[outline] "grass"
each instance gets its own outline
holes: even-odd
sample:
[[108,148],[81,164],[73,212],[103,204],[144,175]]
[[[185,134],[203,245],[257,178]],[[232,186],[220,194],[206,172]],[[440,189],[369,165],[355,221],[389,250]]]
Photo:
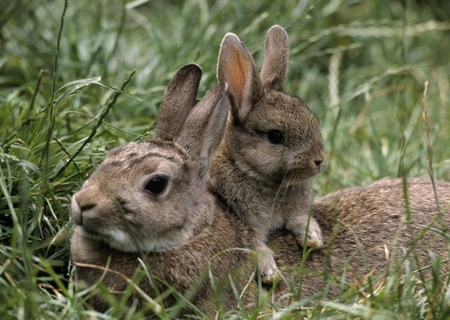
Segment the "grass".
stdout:
[[[94,315],[82,308],[90,290],[77,292],[70,281],[72,268],[69,263],[67,236],[70,229],[70,198],[112,147],[144,138],[151,132],[166,84],[179,68],[193,61],[201,65],[204,72],[200,88],[202,95],[215,84],[215,67],[220,42],[226,32],[235,32],[242,38],[260,65],[265,31],[274,24],[280,24],[288,31],[291,44],[291,59],[286,91],[303,98],[319,117],[328,153],[326,170],[314,181],[316,193],[321,195],[341,188],[365,184],[386,176],[415,176],[433,174],[435,178],[444,179],[450,176],[448,141],[450,134],[450,60],[447,52],[450,39],[450,4],[445,1],[396,0],[387,2],[348,0],[320,1],[248,1],[244,2],[196,0],[178,1],[87,1],[1,0],[0,28],[0,302],[1,318],[36,319],[84,318]],[[375,295],[362,294],[370,287],[367,282],[355,285],[336,301],[329,301],[318,307],[295,309],[306,304],[298,300],[290,308],[280,311],[280,318],[316,317],[327,318],[444,318],[450,311],[450,291],[437,279],[423,284],[407,272],[406,277],[390,279]],[[138,318],[131,308],[112,317]],[[240,318],[243,314],[231,312],[225,316]],[[98,319],[109,319],[111,315],[95,315]]]

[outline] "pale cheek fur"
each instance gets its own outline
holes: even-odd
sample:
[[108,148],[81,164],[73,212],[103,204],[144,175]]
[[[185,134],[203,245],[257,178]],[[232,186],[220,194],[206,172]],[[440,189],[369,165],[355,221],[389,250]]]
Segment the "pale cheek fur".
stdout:
[[108,231],[104,233],[109,237],[109,241],[107,241],[108,244],[115,249],[125,252],[136,252],[138,251],[136,246],[133,240],[131,237],[122,231],[117,229],[108,230]]
[[114,241],[121,243],[125,243],[129,242],[129,237],[123,231],[116,229],[113,229],[106,231],[105,234],[113,239],[114,239]]
[[79,226],[78,225],[77,229],[79,233],[82,237],[93,239],[104,242],[108,244],[113,248],[125,252],[135,252],[137,251],[136,247],[127,234],[117,229],[108,230],[103,232],[103,235],[94,236],[86,231],[83,227]]
[[[146,239],[141,236],[138,236],[134,239],[126,233],[118,229],[112,229],[104,232],[105,237],[102,237],[102,239],[97,239],[109,244],[113,248],[120,251],[125,252],[136,252],[140,250],[148,252],[162,252],[172,250],[177,248],[188,243],[181,235],[177,240],[160,238],[161,239]],[[81,228],[81,235],[83,236],[92,238],[92,236],[85,232],[83,228]]]

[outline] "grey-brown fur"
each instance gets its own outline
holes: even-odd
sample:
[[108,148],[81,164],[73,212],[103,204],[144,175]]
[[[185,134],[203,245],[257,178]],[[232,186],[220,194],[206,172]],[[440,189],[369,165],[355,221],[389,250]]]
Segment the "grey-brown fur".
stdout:
[[[120,298],[128,282],[113,272],[104,273],[101,267],[107,267],[130,279],[141,266],[138,257],[143,259],[153,276],[153,281],[144,275],[138,285],[150,297],[156,298],[170,286],[185,294],[191,291],[190,301],[211,318],[221,308],[237,308],[237,301],[229,282],[230,276],[248,309],[257,305],[256,282],[252,279],[253,261],[248,249],[255,249],[253,231],[231,212],[225,203],[207,191],[202,177],[220,140],[226,120],[225,84],[221,83],[195,106],[181,98],[173,100],[178,102],[162,105],[176,113],[179,108],[190,108],[186,119],[170,130],[170,121],[158,119],[155,139],[140,144],[132,143],[112,150],[81,190],[73,196],[72,215],[77,225],[71,237],[71,255],[76,267],[77,286],[96,284],[104,274],[103,283]],[[412,178],[407,181],[411,219],[406,223],[398,236],[398,246],[393,246],[399,227],[406,216],[402,180],[384,179],[366,187],[357,187],[336,192],[316,200],[311,208],[324,234],[324,247],[310,253],[301,269],[302,254],[292,234],[278,231],[270,236],[269,247],[274,250],[276,260],[286,278],[295,277],[295,286],[303,276],[301,297],[321,294],[326,282],[324,277],[341,276],[343,266],[347,267],[347,277],[362,277],[370,272],[385,272],[388,263],[384,251],[384,244],[391,253],[391,264],[395,267],[393,254],[398,254],[402,248],[414,248],[419,258],[417,268],[430,264],[427,251],[432,250],[438,258],[448,259],[448,244],[442,237],[428,230],[425,238],[414,247],[414,240],[432,221],[438,230],[450,226],[450,182],[436,181],[442,217],[442,224],[435,221],[439,217],[430,181],[426,178]],[[165,173],[173,179],[170,192],[162,197],[153,197],[150,205],[137,196],[142,190],[138,189],[140,178],[155,172]],[[199,73],[198,66],[187,66],[180,71],[169,85],[166,95],[176,96],[185,90],[186,73]],[[112,228],[132,234],[134,243],[123,243],[123,249],[103,233]],[[278,306],[287,305],[290,291],[286,283],[281,282],[274,293]],[[110,304],[95,295],[90,301],[92,306],[103,312]],[[154,241],[156,250],[148,250],[142,242],[145,238],[155,240],[166,239],[162,244]],[[145,300],[134,290],[129,302],[138,301],[138,308],[144,308]],[[210,278],[204,276],[211,266],[218,295],[213,294]],[[166,306],[173,306],[176,298],[170,294],[163,302]],[[326,297],[332,297],[338,293],[338,287],[332,286]],[[442,271],[450,271],[446,261],[442,266]],[[158,132],[164,128],[164,139]],[[347,260],[356,251],[355,258]]]
[[[237,36],[229,32],[222,41],[217,70],[219,81],[227,81],[231,107],[231,114],[224,139],[212,162],[207,176],[207,180],[211,190],[224,198],[233,211],[255,232],[260,260],[260,269],[263,281],[270,284],[276,277],[278,270],[271,251],[265,244],[268,232],[285,227],[293,233],[299,245],[320,248],[322,244],[321,230],[315,219],[308,214],[312,199],[311,178],[321,171],[324,158],[323,144],[317,120],[315,116],[301,99],[289,95],[283,92],[285,79],[288,68],[288,56],[289,44],[286,32],[279,26],[274,26],[267,32],[262,70],[260,76],[251,55]],[[274,143],[269,136],[275,130],[285,137],[282,143]]]
[[[323,232],[324,240],[324,247],[310,253],[301,272],[303,276],[302,298],[315,294],[322,294],[322,289],[328,284],[324,277],[332,275],[339,277],[345,272],[348,283],[352,284],[357,280],[361,282],[365,275],[372,273],[382,275],[389,270],[404,270],[404,262],[407,258],[411,268],[419,278],[421,274],[430,277],[429,269],[416,271],[431,264],[430,252],[438,259],[442,260],[441,271],[446,274],[450,271],[449,258],[449,241],[438,233],[431,230],[432,227],[449,233],[450,224],[450,181],[436,181],[440,210],[439,214],[430,178],[407,178],[407,200],[409,204],[409,214],[406,208],[406,199],[402,179],[385,178],[367,186],[350,188],[334,192],[326,196],[316,199],[311,211],[317,218]],[[295,241],[291,236],[280,232],[273,235],[269,244],[276,254],[277,261],[283,271],[287,267],[291,268],[299,263],[299,257],[294,255]],[[328,298],[336,296],[339,292],[338,286],[332,286],[327,294]],[[283,283],[278,292],[278,296],[287,290]],[[374,289],[382,282],[373,283]],[[389,251],[387,256],[385,247]]]
[[[102,277],[104,270],[93,266],[105,267],[110,260],[109,269],[118,272],[131,279],[138,269],[143,273],[139,258],[146,262],[153,279],[153,283],[144,275],[138,284],[139,288],[152,298],[156,298],[170,287],[174,287],[179,292],[183,294],[193,291],[190,301],[203,312],[211,316],[220,308],[228,309],[237,307],[237,300],[231,288],[228,276],[231,276],[239,291],[243,291],[246,285],[255,281],[252,277],[253,266],[250,252],[246,250],[233,250],[233,248],[251,248],[250,238],[248,231],[238,218],[231,215],[226,215],[216,211],[211,225],[198,232],[198,237],[193,241],[179,249],[163,252],[150,252],[140,253],[117,251],[104,242],[85,237],[81,235],[78,228],[74,230],[71,239],[71,251],[72,259],[76,266],[76,280],[79,286],[83,284],[92,285]],[[127,287],[128,283],[121,277],[109,271],[103,279],[103,283],[107,286],[110,292],[116,293],[119,298]],[[111,306],[100,295],[91,299],[90,303],[95,309],[104,312]],[[248,303],[257,301],[254,285],[250,285],[242,298]],[[144,299],[135,289],[130,299],[130,304],[137,300],[139,309],[143,308]],[[211,269],[218,290],[214,296],[208,273]],[[177,300],[170,294],[163,302],[165,307],[173,306]]]
[[[206,191],[202,178],[207,169],[212,155],[221,141],[228,113],[228,102],[225,83],[221,83],[195,105],[195,97],[202,70],[197,65],[188,65],[179,71],[168,86],[152,140],[141,143],[130,143],[112,150],[101,164],[72,199],[72,216],[76,226],[71,238],[71,252],[73,261],[77,265],[76,280],[92,285],[101,277],[103,271],[86,265],[105,267],[111,257],[110,268],[130,278],[139,266],[138,258],[142,257],[148,264],[156,279],[154,285],[145,277],[140,283],[141,289],[153,297],[166,289],[165,282],[185,293],[196,282],[200,288],[192,299],[204,312],[210,310],[209,304],[216,306],[222,302],[230,308],[233,302],[231,286],[221,290],[217,302],[211,294],[211,286],[207,286],[209,277],[197,282],[199,275],[206,272],[210,261],[217,286],[222,287],[222,281],[229,282],[228,274],[236,281],[238,290],[242,290],[251,275],[250,250],[228,250],[234,248],[252,248],[251,238],[239,219],[230,219],[216,203],[216,199]],[[121,277],[113,273],[107,273],[103,281],[111,290],[121,296],[127,284]],[[167,187],[160,193],[149,192],[148,187],[155,178],[167,180]],[[100,298],[93,298],[92,305],[99,310],[107,310],[108,304]],[[136,292],[131,298],[142,301]],[[174,302],[170,296],[164,303]]]

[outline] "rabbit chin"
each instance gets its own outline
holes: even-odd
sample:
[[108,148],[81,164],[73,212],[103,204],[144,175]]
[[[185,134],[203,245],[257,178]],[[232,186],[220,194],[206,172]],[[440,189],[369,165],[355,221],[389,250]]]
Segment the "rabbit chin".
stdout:
[[139,239],[139,237],[132,237],[128,234],[118,229],[105,230],[100,233],[88,230],[81,226],[77,226],[78,230],[83,237],[89,238],[103,242],[107,244],[113,249],[124,252],[137,252],[141,251],[148,252],[163,252],[181,248],[184,244],[179,239],[175,241],[168,239]]
[[296,169],[293,169],[289,171],[283,175],[283,178],[280,184],[284,187],[287,187],[303,183],[316,175],[321,172],[322,168],[300,168]]

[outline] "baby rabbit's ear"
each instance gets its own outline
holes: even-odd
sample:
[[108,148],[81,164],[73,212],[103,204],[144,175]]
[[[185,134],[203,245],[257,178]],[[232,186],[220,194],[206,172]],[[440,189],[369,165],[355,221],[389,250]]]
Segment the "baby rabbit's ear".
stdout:
[[233,115],[243,122],[254,104],[261,99],[263,92],[262,84],[254,62],[248,50],[238,37],[234,33],[229,33],[224,36],[219,54],[217,72],[218,80],[226,82],[229,86],[228,91],[232,105]]
[[227,95],[227,83],[221,82],[200,100],[188,116],[178,138],[177,143],[183,146],[188,152],[192,159],[197,160],[200,165],[200,176],[203,177],[207,170],[211,159],[214,153],[220,144],[224,133],[230,107],[229,101]]
[[266,37],[264,53],[264,60],[261,72],[261,79],[264,87],[272,90],[283,91],[289,63],[289,41],[287,33],[282,27],[275,25],[268,30]]
[[190,64],[185,66],[178,71],[170,82],[165,92],[156,126],[153,133],[153,139],[158,138],[167,141],[175,140],[178,136],[181,129],[189,113],[196,102],[196,97],[202,73],[202,69],[197,64]]

